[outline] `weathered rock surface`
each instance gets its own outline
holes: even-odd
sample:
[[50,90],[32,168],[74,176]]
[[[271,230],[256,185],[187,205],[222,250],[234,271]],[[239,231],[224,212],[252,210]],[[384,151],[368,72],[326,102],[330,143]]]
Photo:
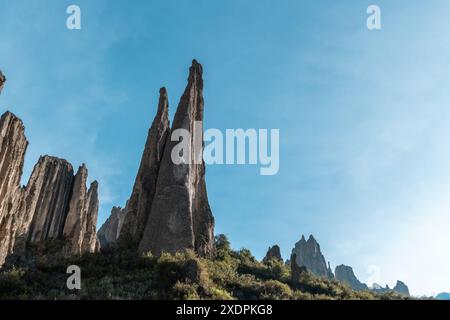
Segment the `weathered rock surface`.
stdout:
[[152,208],[153,199],[156,191],[156,187],[160,165],[163,156],[165,144],[170,133],[168,109],[168,100],[167,93],[165,88],[161,88],[157,113],[150,128],[139,168],[131,196],[125,208],[126,214],[120,237],[121,240],[138,245],[142,238],[145,227]]
[[70,244],[68,254],[78,254],[95,250],[96,244],[95,228],[98,210],[97,183],[94,183],[90,191],[86,192],[87,169],[83,166],[74,178],[72,165],[65,160],[48,156],[42,156],[34,168],[26,187],[20,186],[25,154],[28,143],[25,136],[22,121],[9,112],[5,112],[0,120],[0,266],[4,263],[8,255],[14,254],[19,256],[25,253],[28,243],[34,243],[49,239],[66,238]]
[[6,82],[6,78],[2,72],[0,70],[0,95],[2,91],[5,83]]
[[25,130],[22,121],[10,112],[7,112],[0,117],[0,266],[4,263],[5,259],[12,251],[16,234],[16,230],[20,227],[22,216],[16,213],[22,199],[24,190],[21,188],[20,183],[28,142],[25,136]]
[[400,294],[408,297],[410,296],[409,289],[406,284],[399,280],[398,280],[396,284],[392,290]]
[[364,291],[369,289],[367,285],[363,283],[360,282],[355,275],[352,268],[349,266],[344,265],[340,265],[335,268],[335,279],[341,282],[346,284],[354,290],[359,291]]
[[[317,242],[312,235],[311,235],[307,241],[306,241],[304,236],[302,236],[301,240],[295,244],[295,246],[292,252],[296,255],[296,264],[299,266],[304,266],[308,271],[317,276],[332,279],[333,275],[327,266],[326,261],[322,253],[321,254],[320,246]],[[291,262],[292,265],[292,259]]]
[[66,250],[75,254],[80,254],[81,250],[82,242],[84,238],[85,224],[84,218],[85,218],[87,191],[87,187],[86,187],[88,172],[84,164],[77,170],[72,187],[72,194],[70,199],[68,211],[63,231],[63,235],[70,241],[70,247]]
[[118,240],[126,215],[126,210],[119,207],[113,207],[110,216],[101,227],[98,231],[97,236],[99,241],[102,248],[106,247],[114,243]]
[[[209,204],[206,190],[205,175],[205,166],[202,158],[203,150],[203,127],[198,128],[199,133],[194,131],[196,121],[203,121],[203,112],[204,104],[202,90],[203,92],[202,66],[194,60],[191,67],[187,86],[178,106],[174,119],[171,132],[180,129],[185,129],[190,133],[189,142],[191,147],[188,154],[174,153],[174,157],[182,164],[175,164],[172,160],[172,151],[179,141],[173,141],[168,137],[160,166],[156,188],[151,211],[147,221],[142,240],[139,245],[139,252],[146,252],[150,251],[155,254],[159,254],[163,252],[175,252],[186,249],[192,249],[202,256],[210,256],[213,252],[214,219]],[[187,158],[192,161],[184,162]]]
[[264,257],[263,261],[268,261],[272,259],[283,261],[280,248],[278,245],[275,245],[271,247],[270,246],[267,252],[265,257]]

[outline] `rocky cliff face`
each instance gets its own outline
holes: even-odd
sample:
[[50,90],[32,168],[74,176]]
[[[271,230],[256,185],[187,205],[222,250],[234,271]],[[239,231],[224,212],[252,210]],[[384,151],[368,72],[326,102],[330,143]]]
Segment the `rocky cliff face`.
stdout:
[[[317,242],[312,235],[311,235],[307,241],[306,241],[304,236],[302,236],[301,240],[295,244],[295,246],[292,252],[296,257],[296,264],[301,267],[301,266],[305,266],[308,271],[317,276],[332,279],[333,275],[327,265],[325,259],[320,250],[320,246]],[[291,262],[292,265],[292,259]]]
[[2,265],[5,259],[12,251],[15,240],[17,230],[21,225],[22,215],[17,213],[18,208],[21,204],[24,192],[20,185],[20,181],[22,173],[28,142],[24,133],[24,127],[22,121],[10,112],[7,112],[0,117],[0,265]]
[[63,234],[63,230],[71,198],[73,183],[73,170],[72,165],[63,159],[47,156],[43,156],[39,160],[34,169],[28,184],[26,188],[25,205],[24,211],[31,219],[28,232],[28,242],[37,242],[49,239],[54,239],[58,238]]
[[165,88],[161,88],[157,113],[150,128],[144,150],[140,165],[131,196],[125,208],[126,214],[120,237],[122,241],[124,241],[138,245],[142,238],[144,230],[151,212],[153,200],[156,191],[156,187],[160,166],[164,151],[167,139],[170,133],[168,110],[168,100],[167,93]]
[[346,284],[354,290],[359,291],[364,291],[369,289],[367,285],[363,283],[360,282],[355,275],[352,268],[350,266],[340,265],[336,267],[335,272],[335,279],[341,282]]
[[22,122],[9,111],[1,116],[0,125],[0,260],[0,266],[4,263],[7,256],[12,254],[19,255],[24,254],[28,243],[34,243],[49,239],[66,238],[69,244],[65,251],[69,254],[79,254],[83,252],[93,252],[96,247],[96,238],[95,229],[97,218],[98,205],[97,192],[97,182],[93,183],[90,191],[86,193],[87,170],[83,165],[74,178],[72,165],[63,159],[47,156],[40,157],[25,188],[20,186],[25,154],[28,143],[26,139]]
[[101,227],[98,231],[97,235],[100,243],[101,248],[106,247],[114,243],[118,240],[126,215],[126,210],[119,207],[113,207],[110,216]]
[[278,245],[275,245],[271,247],[270,246],[263,261],[268,261],[272,259],[277,259],[275,260],[283,261],[280,248]]

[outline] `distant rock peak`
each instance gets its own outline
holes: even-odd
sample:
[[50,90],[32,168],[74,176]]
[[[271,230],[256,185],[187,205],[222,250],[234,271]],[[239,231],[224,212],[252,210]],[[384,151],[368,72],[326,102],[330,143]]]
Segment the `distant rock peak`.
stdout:
[[6,78],[2,72],[0,69],[0,95],[2,91],[5,83],[6,82]]
[[320,246],[313,236],[311,234],[306,242],[305,238],[303,234],[301,238],[296,244],[292,252],[295,254],[296,260],[296,264],[300,267],[304,266],[310,272],[314,275],[330,279],[334,277],[321,251]]

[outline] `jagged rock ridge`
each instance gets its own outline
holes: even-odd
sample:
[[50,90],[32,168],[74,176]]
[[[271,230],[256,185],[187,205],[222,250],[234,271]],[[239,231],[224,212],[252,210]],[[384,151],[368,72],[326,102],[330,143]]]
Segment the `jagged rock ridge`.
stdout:
[[0,267],[10,255],[22,256],[25,252],[28,243],[34,243],[49,239],[66,238],[68,243],[62,254],[80,254],[84,252],[93,252],[97,250],[96,227],[98,208],[97,182],[93,182],[88,192],[86,190],[87,170],[84,164],[74,177],[72,165],[65,160],[48,156],[42,156],[34,167],[31,176],[25,188],[20,185],[26,151],[28,144],[25,135],[25,129],[21,120],[10,112],[5,112],[0,119]]

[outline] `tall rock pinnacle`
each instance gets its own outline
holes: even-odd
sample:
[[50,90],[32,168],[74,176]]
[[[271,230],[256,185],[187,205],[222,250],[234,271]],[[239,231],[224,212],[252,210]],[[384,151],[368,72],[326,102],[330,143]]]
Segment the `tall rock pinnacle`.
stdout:
[[[163,252],[175,252],[185,249],[193,249],[201,256],[210,256],[213,252],[213,242],[214,220],[209,204],[207,196],[205,178],[205,165],[202,159],[196,163],[187,163],[175,164],[172,160],[172,150],[179,143],[168,138],[161,163],[152,207],[139,248],[140,253],[150,251],[155,254]],[[191,67],[187,86],[177,108],[172,127],[172,132],[178,129],[186,129],[190,134],[191,146],[199,142],[194,140],[194,135],[203,144],[203,128],[195,135],[194,130],[196,121],[203,121],[203,113],[204,103],[202,91],[203,91],[202,66],[194,60]],[[194,151],[202,151],[203,147],[199,149],[190,147],[190,159],[198,159],[199,155]]]
[[170,133],[168,110],[168,100],[166,88],[161,88],[157,113],[149,130],[147,139],[138,172],[136,178],[131,197],[127,203],[125,210],[126,214],[119,240],[133,243],[137,246],[142,238],[147,221],[151,211],[153,199],[156,191],[156,187],[160,165],[163,156],[165,144]]

